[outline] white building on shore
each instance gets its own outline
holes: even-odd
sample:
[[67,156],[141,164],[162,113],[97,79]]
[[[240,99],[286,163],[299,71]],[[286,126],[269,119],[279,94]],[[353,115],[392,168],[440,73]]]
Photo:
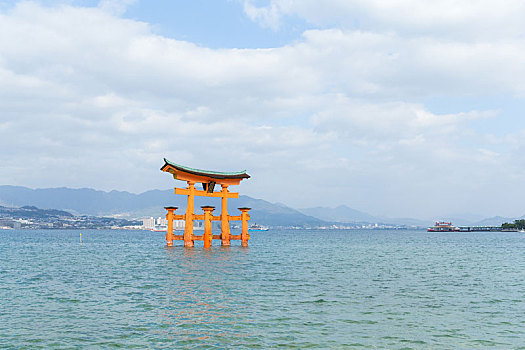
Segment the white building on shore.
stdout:
[[[168,223],[167,219],[160,217],[156,219],[152,217],[141,220],[143,221],[142,228],[142,229],[146,230],[150,230],[156,228],[166,228]],[[183,230],[185,227],[185,221],[183,220],[174,220],[173,222],[173,226],[174,230]]]
[[155,219],[152,217],[141,220],[143,221],[143,226],[142,224],[143,229],[147,230],[152,229],[155,227]]

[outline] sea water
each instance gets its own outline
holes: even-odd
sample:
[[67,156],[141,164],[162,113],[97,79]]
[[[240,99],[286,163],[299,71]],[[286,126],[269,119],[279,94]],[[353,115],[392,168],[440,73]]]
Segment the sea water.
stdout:
[[236,348],[306,348],[471,349],[482,348],[525,349],[525,233],[428,233],[423,231],[311,230],[274,230],[252,233],[249,248],[243,248],[236,242],[229,249],[214,245],[209,251],[201,245],[188,250],[180,246],[166,248],[163,232],[107,230],[82,231],[82,244],[78,231],[52,230],[30,231],[0,230],[0,348],[170,348]]

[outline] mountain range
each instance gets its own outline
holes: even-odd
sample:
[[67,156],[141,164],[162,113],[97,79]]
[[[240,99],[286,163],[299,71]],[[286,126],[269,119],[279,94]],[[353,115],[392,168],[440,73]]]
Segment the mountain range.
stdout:
[[[174,195],[174,190],[152,190],[139,194],[122,191],[112,191],[108,192],[86,188],[77,189],[59,188],[31,189],[26,187],[5,185],[0,187],[0,205],[12,207],[35,206],[39,208],[64,210],[77,215],[108,216],[123,218],[159,217],[165,214],[164,206],[179,206],[177,213],[184,213],[186,206],[186,196]],[[251,222],[271,226],[304,226],[316,227],[328,224],[321,219],[306,215],[296,210],[281,204],[274,204],[261,199],[256,199],[248,196],[240,195],[238,199],[229,199],[228,204],[228,212],[232,215],[237,215],[239,207],[250,207]],[[211,205],[216,207],[215,215],[218,215],[220,208],[220,198],[195,197],[195,206],[197,213],[202,205]]]
[[[129,219],[147,217],[156,217],[163,216],[165,212],[164,206],[179,206],[177,213],[184,213],[186,205],[186,196],[174,195],[174,190],[152,190],[137,194],[124,191],[112,191],[108,192],[86,188],[74,189],[64,187],[60,188],[31,189],[27,187],[4,185],[0,187],[0,205],[11,207],[34,206],[39,208],[64,210],[76,215],[109,216]],[[292,226],[311,227],[328,226],[334,224],[354,224],[377,223],[426,227],[434,223],[430,220],[422,220],[410,218],[382,218],[342,205],[334,208],[322,207],[295,209],[279,203],[273,203],[243,195],[236,199],[229,199],[228,204],[228,212],[232,215],[237,215],[239,207],[250,207],[251,222],[271,226]],[[450,216],[446,218],[458,225],[469,225],[473,226],[498,225],[504,222],[512,222],[515,218],[494,217],[480,220],[481,216],[465,215],[461,217]],[[195,209],[199,213],[199,207],[205,205],[212,205],[216,207],[215,215],[219,215],[220,207],[220,198],[195,197]]]
[[382,220],[371,215],[343,205],[341,205],[334,208],[322,207],[307,208],[297,209],[304,214],[316,217],[326,221],[346,223],[363,222],[377,222]]

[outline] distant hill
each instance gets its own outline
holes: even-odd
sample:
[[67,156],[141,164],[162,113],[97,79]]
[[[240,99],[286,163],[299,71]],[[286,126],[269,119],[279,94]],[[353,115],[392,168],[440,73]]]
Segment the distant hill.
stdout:
[[341,205],[336,207],[319,207],[298,209],[304,214],[309,215],[328,222],[353,223],[377,223],[399,225],[419,226],[422,227],[429,226],[431,223],[426,220],[422,220],[410,218],[393,218],[377,217],[365,212],[362,212],[344,205]]
[[23,219],[48,219],[66,217],[74,217],[70,212],[65,211],[53,209],[40,209],[34,206],[25,206],[18,208],[0,206],[0,218],[9,217],[7,218],[15,217]]
[[514,222],[515,218],[507,218],[499,216],[494,216],[496,217],[487,218],[483,220],[481,220],[473,224],[472,226],[501,226],[501,224],[506,223],[504,222],[510,223]]
[[397,225],[405,225],[409,226],[426,227],[430,226],[434,223],[432,222],[433,221],[410,218],[381,218],[379,222]]
[[313,216],[325,221],[334,222],[348,223],[361,222],[376,222],[381,219],[379,219],[367,213],[356,210],[344,205],[341,205],[334,208],[326,207],[321,207],[307,208],[299,209],[303,214]]
[[[55,209],[64,210],[75,214],[99,216],[116,216],[124,218],[137,218],[149,216],[157,217],[165,215],[164,206],[179,206],[178,213],[184,213],[186,205],[186,196],[174,195],[173,190],[153,190],[138,194],[122,191],[114,191],[108,192],[85,188],[80,189],[60,188],[32,189],[19,186],[5,186],[0,186],[0,205],[12,207],[33,206],[46,209]],[[241,195],[239,199],[229,199],[228,204],[229,215],[236,215],[239,207],[251,207],[251,222],[273,226],[320,226],[328,224],[322,220],[302,213],[296,210],[281,204],[274,204],[263,200]],[[220,198],[196,197],[195,201],[196,213],[200,210],[199,206],[208,205],[216,206],[216,216],[220,209]]]
[[106,192],[85,188],[80,189],[58,188],[33,189],[17,186],[0,186],[0,204],[7,206],[21,206],[30,205],[42,208],[52,208],[66,210],[76,214],[93,215],[100,216],[131,212],[138,209],[156,206],[160,203],[167,203],[172,196],[169,192],[173,191],[162,191],[154,190],[138,195],[127,192],[119,191]]
[[[0,205],[7,207],[17,207],[32,206],[45,209],[56,209],[69,212],[76,215],[109,216],[125,219],[134,219],[152,216],[159,217],[165,214],[164,206],[179,206],[177,213],[184,213],[186,206],[186,196],[174,195],[173,189],[165,190],[152,190],[137,194],[124,191],[112,191],[108,192],[85,188],[78,189],[60,188],[31,189],[26,187],[5,185],[0,187]],[[285,205],[241,195],[239,199],[229,199],[228,204],[228,210],[231,215],[237,215],[237,208],[242,206],[251,207],[251,222],[271,226],[296,226],[311,227],[326,226],[338,223],[378,223],[400,225],[411,225],[423,227],[432,225],[433,221],[408,218],[394,218],[376,217],[370,214],[343,205],[333,208],[323,207],[307,208],[296,210]],[[513,222],[515,218],[495,217],[482,220],[476,220],[480,216],[470,215],[457,215],[453,220],[446,218],[457,225],[486,226],[498,226],[503,222]],[[200,213],[200,206],[207,205],[212,205],[216,207],[215,215],[218,215],[220,210],[220,198],[196,197],[195,202],[196,212]]]

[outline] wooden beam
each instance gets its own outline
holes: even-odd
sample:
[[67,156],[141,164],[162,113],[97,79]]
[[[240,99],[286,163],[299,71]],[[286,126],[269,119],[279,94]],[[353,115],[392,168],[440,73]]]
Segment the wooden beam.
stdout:
[[[229,216],[229,220],[232,221],[238,221],[242,220],[242,216],[238,215],[240,216]],[[250,219],[250,215],[248,214],[247,213],[247,217],[248,221]]]
[[[230,239],[235,240],[240,240],[242,239],[242,235],[241,234],[239,235],[230,235]],[[248,239],[250,239],[250,235],[248,233],[247,238]]]
[[164,171],[172,174],[174,179],[184,181],[191,181],[197,183],[204,183],[215,182],[218,184],[235,185],[239,185],[243,178],[235,178],[219,179],[206,176],[197,175],[186,173],[172,169],[168,168],[163,170]]
[[[211,197],[217,198],[221,198],[225,195],[221,192],[217,192],[209,193],[205,191],[199,190],[193,190],[193,194],[196,196]],[[175,188],[175,194],[184,195],[188,195],[190,194],[190,190],[188,189]],[[227,198],[239,198],[239,193],[231,192],[226,193]]]

